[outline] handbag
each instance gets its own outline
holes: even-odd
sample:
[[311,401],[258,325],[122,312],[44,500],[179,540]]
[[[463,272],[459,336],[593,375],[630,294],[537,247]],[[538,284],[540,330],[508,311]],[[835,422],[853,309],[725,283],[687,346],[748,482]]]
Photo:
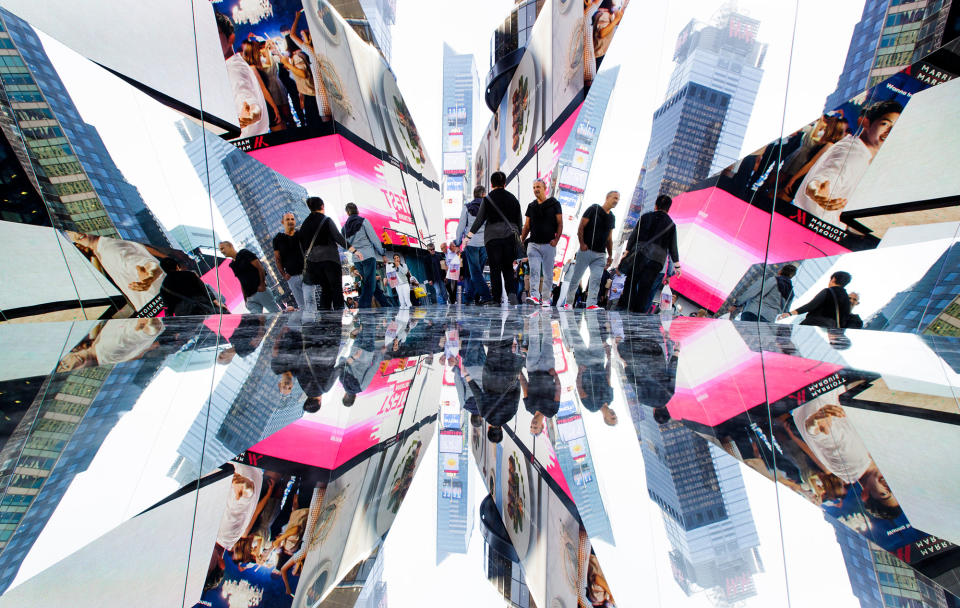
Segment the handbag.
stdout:
[[418,298],[423,298],[427,296],[426,290],[424,286],[417,284],[413,289],[414,296]]
[[503,212],[499,209],[487,195],[483,198],[488,204],[494,208],[497,213],[501,218],[511,229],[515,238],[515,249],[516,251],[514,259],[520,259],[525,257],[525,250],[519,233],[513,224],[509,222]]
[[[616,268],[623,274],[631,274],[637,259],[638,254],[647,259],[655,262],[657,252],[653,248],[663,249],[659,245],[655,245],[654,242],[666,233],[673,225],[672,221],[669,225],[651,238],[636,246],[634,250],[625,255]],[[635,229],[639,231],[639,223]]]

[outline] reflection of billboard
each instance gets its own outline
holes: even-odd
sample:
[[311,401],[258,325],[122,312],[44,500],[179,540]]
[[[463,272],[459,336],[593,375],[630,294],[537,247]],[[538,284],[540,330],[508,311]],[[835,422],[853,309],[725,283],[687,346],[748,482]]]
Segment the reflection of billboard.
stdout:
[[582,169],[572,166],[564,166],[561,171],[558,182],[559,187],[575,192],[580,193],[584,192],[587,179],[588,173]]
[[445,152],[443,155],[443,172],[447,175],[464,175],[466,172],[466,152]]
[[[239,119],[246,123],[242,136],[258,138],[253,145],[248,138],[237,145],[246,150],[302,139],[336,131],[359,145],[365,144],[398,160],[405,172],[436,183],[436,171],[427,157],[419,134],[391,70],[377,50],[361,38],[326,0],[304,3],[294,0],[267,0],[251,4],[220,0],[213,4],[221,30],[233,30],[233,46],[224,48],[226,53],[235,52],[225,60]],[[286,80],[297,86],[288,88],[282,83]],[[263,81],[263,88],[252,85]]]
[[407,192],[417,180],[406,176],[397,168],[338,135],[329,136],[258,149],[250,152],[251,156],[306,188],[309,195],[322,197],[326,204],[326,213],[342,224],[347,218],[343,205],[351,201],[357,202],[363,216],[371,221],[376,232],[381,236],[386,235],[394,242],[400,241],[400,234],[410,237],[418,234]]
[[464,144],[464,136],[461,130],[457,129],[448,133],[447,144],[447,151],[452,152],[459,152],[463,150]]

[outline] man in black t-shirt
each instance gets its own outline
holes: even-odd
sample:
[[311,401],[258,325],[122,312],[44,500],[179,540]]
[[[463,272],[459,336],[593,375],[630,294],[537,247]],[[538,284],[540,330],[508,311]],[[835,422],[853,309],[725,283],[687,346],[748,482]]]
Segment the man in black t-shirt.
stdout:
[[[578,227],[578,237],[580,249],[576,257],[576,265],[568,288],[575,291],[586,270],[590,268],[590,279],[586,306],[586,310],[598,310],[597,302],[603,270],[612,264],[612,234],[615,224],[615,219],[612,211],[619,202],[620,194],[616,191],[611,191],[607,195],[603,205],[593,205],[584,212]],[[564,308],[572,308],[571,304],[566,304]]]
[[272,296],[266,289],[264,268],[257,256],[249,250],[244,248],[238,251],[230,241],[224,241],[219,244],[219,249],[224,256],[232,259],[229,266],[240,283],[245,301],[245,305],[248,311],[253,314],[261,314],[265,312],[279,312],[279,308]]
[[287,212],[282,216],[281,223],[283,231],[276,234],[273,240],[273,254],[277,269],[286,281],[299,309],[304,310],[316,310],[316,286],[303,285],[304,254],[300,247],[296,218],[293,213]]
[[[532,304],[549,307],[552,290],[553,268],[556,255],[556,247],[562,231],[562,207],[555,198],[546,196],[546,186],[544,181],[536,180],[533,185],[535,200],[529,203],[525,214],[526,218],[521,235],[521,240],[526,241],[528,234],[527,252],[530,286],[527,301]],[[543,286],[541,291],[541,275],[543,279]],[[541,294],[546,294],[545,300]]]

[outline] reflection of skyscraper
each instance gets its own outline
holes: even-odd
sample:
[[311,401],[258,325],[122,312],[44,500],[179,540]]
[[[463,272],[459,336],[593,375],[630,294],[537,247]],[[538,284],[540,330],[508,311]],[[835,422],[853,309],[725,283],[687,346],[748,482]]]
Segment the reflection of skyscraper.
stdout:
[[826,98],[825,109],[833,109],[867,88],[867,83],[889,0],[866,0],[860,21],[855,25],[844,65],[835,90]]
[[390,64],[392,52],[392,39],[391,26],[395,23],[396,15],[396,0],[329,0],[331,4],[362,39],[379,49],[386,60]]
[[33,405],[0,454],[0,478],[5,497],[0,512],[0,593],[14,580],[19,568],[77,474],[86,471],[107,436],[123,414],[131,409],[143,390],[136,382],[144,373],[151,374],[157,361],[138,360],[111,366],[98,366],[49,377]]
[[920,279],[908,289],[898,293],[881,309],[867,321],[866,328],[900,332],[925,333],[955,336],[960,335],[960,305],[955,300],[960,291],[960,243],[955,243],[946,250]]
[[484,566],[487,579],[507,601],[506,605],[515,608],[526,608],[535,607],[525,580],[525,574],[517,553],[511,542],[493,499],[488,495],[482,502],[480,508],[480,528],[484,541]]
[[598,141],[600,131],[607,106],[619,73],[619,65],[597,73],[582,106],[575,125],[560,154],[559,161],[556,169],[557,187],[555,195],[564,207],[566,213],[574,214],[579,217],[583,203],[582,197]]
[[445,43],[443,48],[442,149],[442,184],[444,219],[458,219],[463,201],[472,199],[471,172],[467,170],[472,164],[474,112],[480,108],[480,86],[473,54],[457,54]]
[[826,520],[834,527],[838,544],[841,550],[853,593],[858,599],[862,608],[899,608],[903,606],[914,608],[946,608],[948,604],[945,591],[926,577],[920,574],[888,552],[874,545],[868,540],[832,518],[825,515]]
[[329,593],[325,599],[319,604],[318,608],[387,608],[387,584],[383,579],[384,553],[381,549],[383,544],[379,544],[368,558],[355,565]]
[[0,21],[6,26],[6,33],[0,32],[0,38],[6,38],[18,55],[7,55],[5,60],[11,71],[4,73],[0,87],[6,90],[10,115],[16,121],[32,162],[34,173],[47,202],[56,227],[133,240],[160,246],[170,246],[162,227],[146,206],[138,190],[126,180],[113,160],[96,129],[83,121],[67,90],[46,53],[36,32],[26,22],[3,10]]
[[438,565],[446,556],[453,553],[466,554],[473,528],[473,490],[469,483],[469,461],[466,428],[467,421],[463,419],[459,427],[451,428],[441,427],[438,453],[437,490],[437,538],[436,557]]
[[[203,137],[202,128],[190,121],[184,119],[176,125],[185,143],[184,148],[199,177],[206,187],[211,198],[224,220],[236,247],[250,249],[263,260],[273,260],[272,238],[281,229],[280,220],[284,212],[294,212],[299,223],[309,214],[305,202],[307,194],[305,189],[286,177],[270,169],[219,138]],[[273,263],[265,263],[264,267],[273,284],[281,282]]]
[[764,569],[758,553],[759,541],[737,461],[677,421],[659,425],[641,407],[639,427],[649,494],[662,510],[667,534],[671,547],[670,558],[675,579],[687,595],[704,591],[716,605],[725,605],[757,595],[752,576]]

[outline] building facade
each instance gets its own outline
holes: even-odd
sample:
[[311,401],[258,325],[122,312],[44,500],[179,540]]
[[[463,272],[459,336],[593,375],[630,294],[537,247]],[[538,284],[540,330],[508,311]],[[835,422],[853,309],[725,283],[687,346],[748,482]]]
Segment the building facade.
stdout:
[[715,159],[721,135],[731,102],[731,96],[721,91],[691,82],[675,93],[654,113],[651,135],[643,165],[643,189],[641,213],[651,210],[658,195],[664,194],[673,197],[687,191],[690,187],[708,176]]

